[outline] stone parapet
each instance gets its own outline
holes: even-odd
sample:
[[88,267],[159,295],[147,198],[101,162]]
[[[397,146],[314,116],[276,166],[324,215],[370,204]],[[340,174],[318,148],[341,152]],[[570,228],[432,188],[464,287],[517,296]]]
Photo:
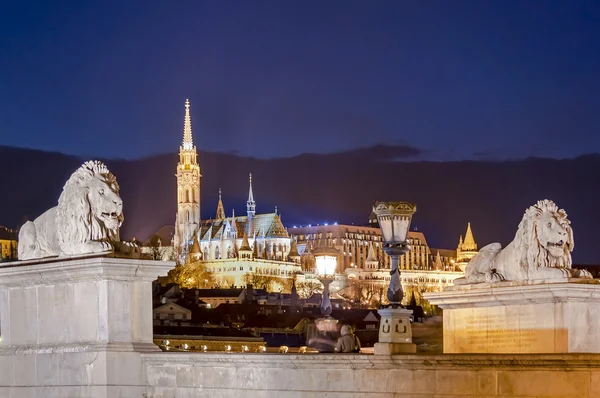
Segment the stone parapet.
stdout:
[[212,354],[147,353],[142,355],[147,377],[147,395],[155,397],[230,397],[244,396],[261,397],[386,397],[530,397],[600,397],[600,355],[399,355],[387,357],[355,354],[313,354],[295,355],[261,354]]

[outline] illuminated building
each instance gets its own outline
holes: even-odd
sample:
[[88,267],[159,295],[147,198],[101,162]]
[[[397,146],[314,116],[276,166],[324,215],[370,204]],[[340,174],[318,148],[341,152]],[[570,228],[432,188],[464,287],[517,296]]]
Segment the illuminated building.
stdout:
[[[145,255],[155,258],[166,259],[173,255],[182,263],[190,264],[201,263],[208,271],[213,273],[220,286],[243,286],[247,283],[245,277],[248,273],[290,280],[301,271],[298,250],[285,228],[277,211],[271,213],[257,214],[251,173],[249,177],[249,189],[245,215],[227,217],[220,189],[219,197],[214,218],[206,220],[200,219],[200,182],[201,178],[196,149],[193,143],[190,112],[190,103],[186,99],[183,140],[179,154],[179,162],[177,166],[177,212],[174,230],[168,227],[163,227],[151,238],[144,243],[143,251]],[[173,250],[161,245],[169,239],[172,235]]]
[[[332,246],[338,250],[338,267],[335,282],[331,291],[338,291],[347,287],[354,281],[371,286],[379,293],[385,294],[390,278],[390,257],[383,253],[381,231],[377,225],[375,217],[375,223],[370,223],[370,226],[361,226],[337,224],[325,224],[288,228],[289,232],[298,238],[298,245],[302,254],[302,267],[306,272],[315,268],[312,251],[319,246]],[[417,231],[409,231],[407,236],[412,249],[400,258],[401,282],[405,292],[421,291],[437,291],[452,284],[454,279],[463,276],[455,264],[457,259],[455,250],[437,249],[430,249],[423,232]],[[406,295],[405,301],[410,297]]]
[[17,260],[17,247],[16,232],[0,225],[0,261],[7,260]]
[[[390,260],[388,256],[383,256],[381,232],[378,227],[335,224],[318,225],[288,228],[289,233],[298,238],[298,245],[302,246],[306,255],[302,265],[305,270],[314,269],[314,262],[310,257],[310,250],[319,246],[330,246],[336,248],[339,252],[337,272],[341,273],[350,268],[366,269],[369,249],[372,245],[376,258],[381,259],[381,268],[390,269]],[[423,232],[409,231],[408,238],[412,249],[401,258],[400,269],[419,269],[426,270],[431,269],[430,257],[431,253]]]

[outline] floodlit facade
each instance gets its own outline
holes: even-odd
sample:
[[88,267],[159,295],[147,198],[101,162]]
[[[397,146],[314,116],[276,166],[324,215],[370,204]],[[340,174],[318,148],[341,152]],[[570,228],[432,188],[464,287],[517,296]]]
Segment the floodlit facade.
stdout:
[[[302,247],[303,258],[302,265],[305,270],[314,269],[314,260],[310,257],[311,250],[319,246],[330,246],[335,248],[339,251],[337,272],[343,273],[347,269],[355,268],[362,269],[367,269],[367,258],[371,246],[376,256],[380,261],[380,267],[384,269],[390,269],[391,263],[390,258],[383,253],[381,231],[379,227],[347,225],[341,224],[325,224],[288,228],[288,232],[298,239],[298,245]],[[431,253],[423,232],[409,231],[408,238],[412,249],[401,258],[400,269],[421,269],[426,270],[431,268]]]
[[5,260],[17,260],[17,242],[16,238],[17,234],[16,231],[0,226],[0,261]]

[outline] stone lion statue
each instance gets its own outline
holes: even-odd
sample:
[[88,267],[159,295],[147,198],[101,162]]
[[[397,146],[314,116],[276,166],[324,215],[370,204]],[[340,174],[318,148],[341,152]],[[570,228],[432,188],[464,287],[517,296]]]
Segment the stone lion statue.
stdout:
[[488,282],[489,283],[504,281],[521,281],[575,277],[592,278],[591,274],[584,270],[576,270],[571,268],[571,253],[574,247],[573,232],[565,211],[558,208],[556,204],[549,200],[542,200],[527,209],[519,225],[514,240],[503,249],[499,243],[492,243],[482,248],[477,255],[473,257],[466,267],[465,272],[465,277],[456,279],[454,283],[458,285]]
[[48,210],[33,221],[29,221],[23,225],[19,232],[18,257],[22,260],[59,256],[68,256],[92,253],[109,252],[122,245],[119,240],[119,229],[123,221],[123,202],[119,195],[119,187],[115,177],[101,161],[87,161],[73,173],[65,185],[58,201],[58,205]]

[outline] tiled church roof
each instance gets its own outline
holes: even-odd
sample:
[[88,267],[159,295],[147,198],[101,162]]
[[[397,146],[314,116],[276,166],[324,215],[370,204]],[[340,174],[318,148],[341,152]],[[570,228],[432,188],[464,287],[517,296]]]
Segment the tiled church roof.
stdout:
[[248,216],[243,216],[229,217],[222,219],[205,220],[201,222],[200,240],[215,239],[220,239],[228,227],[234,228],[238,238],[241,238],[247,230],[248,237],[285,238],[289,238],[288,233],[283,225],[279,216],[277,213],[268,213],[266,214],[258,214],[252,217],[251,225],[248,229]]

